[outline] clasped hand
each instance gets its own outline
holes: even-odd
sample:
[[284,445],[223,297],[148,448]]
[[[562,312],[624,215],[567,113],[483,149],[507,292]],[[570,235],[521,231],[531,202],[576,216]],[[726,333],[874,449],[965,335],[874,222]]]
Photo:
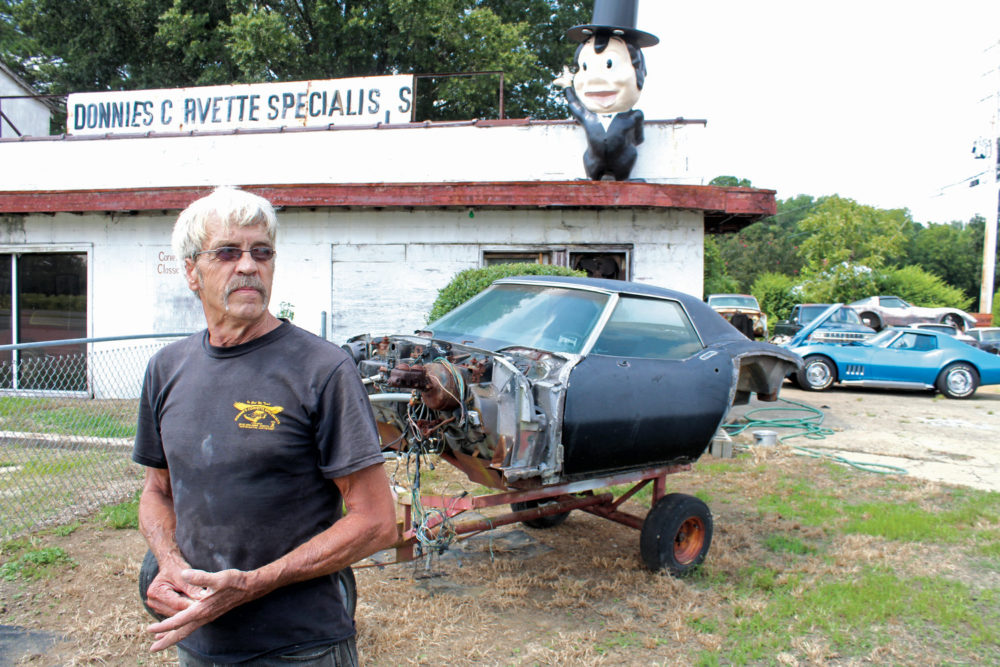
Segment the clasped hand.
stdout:
[[233,569],[213,573],[192,569],[183,569],[172,579],[161,570],[150,586],[147,595],[147,603],[157,613],[168,617],[147,627],[147,631],[154,634],[156,640],[150,650],[154,652],[170,647],[183,639],[200,627],[214,620],[231,609],[251,599],[248,587],[247,572]]

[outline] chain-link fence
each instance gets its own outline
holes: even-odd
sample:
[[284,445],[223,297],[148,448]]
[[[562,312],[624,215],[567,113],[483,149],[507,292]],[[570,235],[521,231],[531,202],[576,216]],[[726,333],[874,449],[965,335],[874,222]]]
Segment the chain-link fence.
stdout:
[[176,335],[167,335],[106,339],[80,339],[0,347],[0,538],[4,539],[45,526],[71,522],[76,517],[93,512],[97,507],[130,499],[141,486],[142,469],[130,459],[143,372],[151,355]]

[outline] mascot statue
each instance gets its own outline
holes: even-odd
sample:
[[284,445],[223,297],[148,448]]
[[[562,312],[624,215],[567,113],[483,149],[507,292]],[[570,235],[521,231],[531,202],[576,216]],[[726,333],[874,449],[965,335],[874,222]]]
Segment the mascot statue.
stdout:
[[585,130],[588,147],[583,158],[586,175],[593,180],[627,180],[637,158],[636,145],[643,143],[643,112],[633,108],[640,96],[646,72],[641,48],[655,45],[660,41],[656,36],[635,29],[638,0],[596,0],[592,24],[576,26],[567,31],[567,38],[579,43],[575,57],[577,70],[574,75],[567,67],[553,83],[564,90],[570,111]]

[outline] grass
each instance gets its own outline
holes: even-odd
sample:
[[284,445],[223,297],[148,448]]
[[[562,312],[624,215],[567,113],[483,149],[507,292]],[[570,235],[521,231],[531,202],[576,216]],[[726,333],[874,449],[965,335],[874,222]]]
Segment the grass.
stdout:
[[102,507],[99,512],[99,518],[106,524],[112,528],[117,529],[138,529],[138,516],[139,494],[137,493],[134,499],[113,505]]
[[0,429],[7,431],[42,433],[56,433],[69,436],[104,438],[134,438],[137,400],[97,400],[85,398],[33,398],[2,396],[0,400]]
[[[426,663],[485,664],[507,655],[506,664],[679,664],[704,665],[865,664],[1000,664],[1000,494],[948,487],[905,477],[879,475],[804,457],[777,454],[763,461],[744,456],[730,461],[697,463],[695,473],[667,477],[668,491],[711,497],[716,532],[707,560],[693,575],[681,580],[643,570],[633,552],[639,537],[630,529],[576,511],[559,529],[526,532],[552,550],[526,559],[497,551],[494,560],[463,557],[462,564],[423,581],[475,589],[475,598],[446,592],[426,593],[415,586],[414,570],[404,565],[357,571],[362,594],[358,639],[369,665],[395,665],[420,657]],[[13,576],[19,585],[42,587],[32,567],[50,577],[73,564],[58,554],[58,532],[0,545],[4,576]],[[136,526],[137,502],[134,498],[101,509],[96,526],[132,530]],[[424,493],[456,493],[472,486],[443,463],[422,480]],[[429,624],[431,618],[462,618],[461,623]],[[124,585],[130,595],[135,582],[130,573]],[[625,509],[641,515],[642,506]]]

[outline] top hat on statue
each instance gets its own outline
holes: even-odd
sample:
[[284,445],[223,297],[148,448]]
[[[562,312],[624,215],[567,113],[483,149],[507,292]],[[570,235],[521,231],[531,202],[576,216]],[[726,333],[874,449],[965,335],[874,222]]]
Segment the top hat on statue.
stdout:
[[657,37],[649,33],[635,29],[638,0],[595,0],[592,24],[579,25],[569,29],[566,34],[572,41],[581,43],[585,42],[597,33],[604,33],[621,38],[626,42],[641,48],[655,45],[660,41]]

